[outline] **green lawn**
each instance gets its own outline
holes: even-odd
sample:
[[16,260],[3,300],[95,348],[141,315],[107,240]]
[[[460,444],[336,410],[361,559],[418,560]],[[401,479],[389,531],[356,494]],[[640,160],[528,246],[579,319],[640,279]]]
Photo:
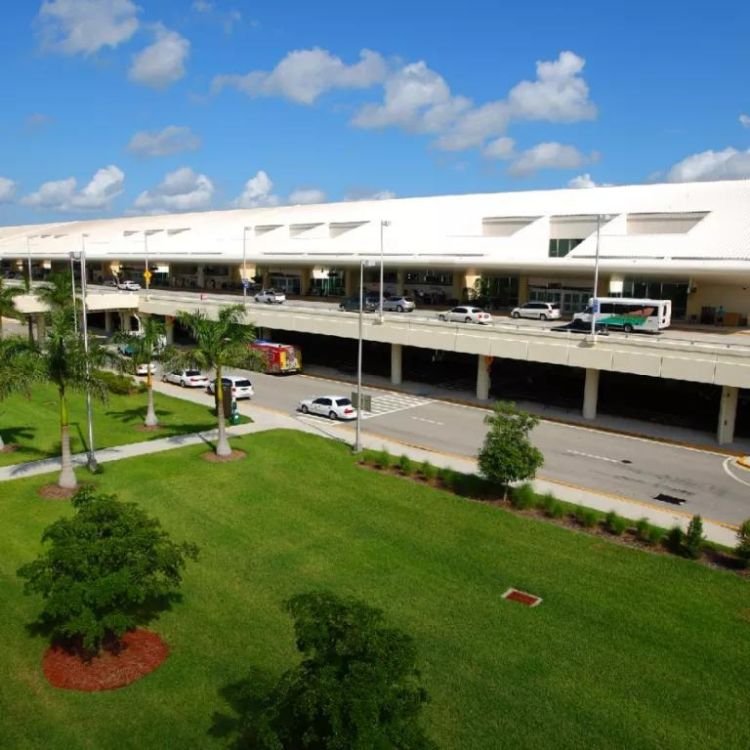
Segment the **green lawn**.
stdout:
[[[291,594],[321,586],[360,597],[385,610],[388,621],[416,637],[424,681],[433,699],[424,716],[430,733],[443,749],[470,750],[505,748],[750,748],[748,665],[750,661],[750,590],[745,579],[673,557],[641,552],[358,467],[343,445],[300,433],[276,431],[232,441],[249,452],[244,462],[208,465],[197,457],[205,448],[196,446],[107,465],[98,486],[140,503],[160,518],[175,538],[198,542],[202,558],[187,569],[183,601],[153,625],[172,647],[171,657],[158,671],[126,689],[91,696],[49,688],[39,668],[45,641],[29,636],[24,628],[38,612],[39,600],[23,596],[14,570],[37,554],[42,528],[69,509],[69,504],[36,499],[35,488],[49,480],[37,477],[0,485],[0,640],[0,748],[221,748],[225,741],[210,734],[214,712],[232,714],[220,691],[255,670],[273,680],[296,659],[290,621],[280,605]],[[544,597],[536,610],[502,600],[499,595],[512,585]]]
[[[146,432],[136,429],[145,419],[147,397],[144,393],[128,396],[109,394],[107,402],[94,401],[94,438],[96,447],[101,448],[211,429],[217,421],[210,408],[158,393],[154,394],[156,412],[163,429]],[[11,453],[0,453],[0,466],[46,458],[60,455],[59,428],[59,400],[55,389],[52,385],[41,384],[33,386],[32,398],[17,395],[0,402],[0,432],[5,442],[18,444],[20,449]],[[87,442],[87,427],[85,401],[83,394],[73,392],[69,398],[72,452],[84,452]]]

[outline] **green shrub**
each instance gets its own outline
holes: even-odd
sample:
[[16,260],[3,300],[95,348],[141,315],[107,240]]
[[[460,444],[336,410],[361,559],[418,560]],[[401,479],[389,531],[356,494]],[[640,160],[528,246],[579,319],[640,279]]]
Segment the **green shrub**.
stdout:
[[146,391],[145,385],[136,381],[130,376],[103,370],[97,370],[94,374],[97,379],[103,382],[107,389],[112,393],[118,395],[130,395]]
[[413,463],[409,456],[404,454],[399,457],[398,465],[400,470],[403,474],[408,475],[412,474],[414,469]]
[[650,524],[647,532],[646,541],[651,544],[656,545],[661,543],[664,537],[664,531],[659,527],[651,525]]
[[390,454],[387,450],[383,449],[374,453],[374,465],[379,468],[386,469],[390,467],[392,462],[392,458]]
[[454,470],[447,467],[442,468],[438,469],[438,476],[440,480],[446,488],[454,488],[456,481],[456,473]]
[[541,498],[540,505],[544,513],[548,518],[559,519],[563,517],[565,513],[565,509],[562,503],[551,493],[547,493]]
[[684,534],[682,530],[679,526],[675,525],[667,532],[665,540],[667,548],[675,554],[683,554],[683,542]]
[[635,528],[636,537],[643,542],[650,542],[650,535],[651,525],[649,521],[645,516],[636,521]]
[[620,516],[614,511],[610,511],[605,515],[604,523],[606,530],[610,533],[617,536],[622,536],[628,527],[628,520]]
[[426,480],[432,480],[436,477],[437,473],[436,467],[432,465],[429,461],[424,461],[421,465],[419,470],[422,477]]
[[589,508],[586,508],[582,506],[576,506],[573,513],[575,519],[583,528],[591,528],[595,526],[599,518],[599,514],[595,511]]
[[531,508],[536,504],[536,495],[530,483],[525,483],[515,488],[514,487],[510,495],[510,501],[513,507],[520,510]]
[[703,532],[703,525],[701,515],[694,515],[689,523],[687,531],[684,536],[683,543],[683,553],[688,557],[692,559],[699,559],[705,539]]
[[750,518],[741,524],[737,533],[738,543],[736,549],[736,551],[739,557],[746,561],[750,561]]

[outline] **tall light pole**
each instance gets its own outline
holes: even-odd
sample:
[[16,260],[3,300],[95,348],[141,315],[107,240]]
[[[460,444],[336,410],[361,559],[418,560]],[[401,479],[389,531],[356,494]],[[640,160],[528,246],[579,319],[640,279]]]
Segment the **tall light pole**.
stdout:
[[246,272],[246,231],[253,228],[250,226],[243,226],[242,258],[242,275],[243,297],[243,303],[246,307],[247,301],[247,291],[249,283]]
[[87,280],[85,239],[87,235],[81,234],[81,251],[80,255],[81,267],[82,321],[82,333],[85,359],[86,391],[86,398],[88,433],[88,453],[87,464],[90,471],[95,472],[98,467],[94,448],[93,417],[90,384],[90,375],[89,348],[87,321]]
[[380,281],[379,304],[379,322],[382,324],[384,320],[383,304],[384,296],[384,228],[390,226],[390,221],[386,220],[380,220]]
[[596,332],[596,321],[599,308],[598,295],[599,260],[600,236],[601,214],[597,214],[596,235],[595,263],[594,268],[594,281],[591,316],[591,331],[592,341],[594,340]]
[[364,301],[364,267],[374,265],[372,261],[360,260],[359,311],[358,322],[358,347],[357,370],[357,410],[354,452],[358,453],[362,451],[361,438],[361,417],[363,404],[362,401],[362,373],[363,351],[363,323]]
[[77,337],[78,334],[77,304],[76,295],[74,267],[75,257],[75,253],[71,252],[69,255],[70,264],[71,280],[72,297],[74,316],[74,330]]
[[[142,233],[144,241],[144,269],[143,276],[147,292],[150,288],[150,282],[152,274],[149,265],[149,259],[148,236],[164,231],[162,228],[155,228],[153,229],[145,229],[141,230],[137,229],[123,231],[123,236],[128,237],[135,234]],[[173,230],[176,232],[185,230]]]

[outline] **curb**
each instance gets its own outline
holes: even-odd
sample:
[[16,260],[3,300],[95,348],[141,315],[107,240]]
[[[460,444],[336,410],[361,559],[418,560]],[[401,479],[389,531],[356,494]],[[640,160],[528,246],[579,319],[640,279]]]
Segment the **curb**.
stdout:
[[746,470],[750,470],[750,456],[742,456],[737,458],[736,462],[735,462],[737,466]]

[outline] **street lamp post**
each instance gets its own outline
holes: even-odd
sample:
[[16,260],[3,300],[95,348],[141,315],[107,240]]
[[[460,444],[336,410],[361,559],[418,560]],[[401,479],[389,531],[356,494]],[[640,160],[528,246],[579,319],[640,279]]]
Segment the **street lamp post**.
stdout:
[[98,468],[94,447],[93,416],[90,383],[89,345],[87,323],[87,280],[85,239],[87,235],[81,234],[81,252],[80,256],[82,308],[82,333],[85,358],[86,392],[86,399],[88,430],[88,453],[87,462],[88,468],[93,474]]
[[595,338],[596,330],[596,318],[599,306],[598,299],[599,258],[600,240],[600,236],[601,214],[597,214],[595,259],[594,270],[594,281],[591,316],[591,330],[592,342]]
[[358,453],[362,451],[361,438],[362,391],[363,336],[364,287],[364,267],[374,265],[372,261],[361,260],[360,265],[359,306],[358,327],[358,346],[357,369],[357,410],[354,452]]
[[74,330],[77,337],[78,334],[77,304],[76,295],[74,267],[75,257],[75,253],[71,252],[69,255],[71,279],[72,298],[74,317],[73,315],[74,323]]
[[390,221],[382,220],[380,222],[380,283],[379,306],[379,321],[382,325],[384,318],[383,306],[384,294],[384,228],[390,226]]
[[248,229],[253,229],[249,226],[243,226],[242,258],[242,275],[243,297],[243,304],[247,306],[247,291],[249,282],[246,271],[246,234]]

